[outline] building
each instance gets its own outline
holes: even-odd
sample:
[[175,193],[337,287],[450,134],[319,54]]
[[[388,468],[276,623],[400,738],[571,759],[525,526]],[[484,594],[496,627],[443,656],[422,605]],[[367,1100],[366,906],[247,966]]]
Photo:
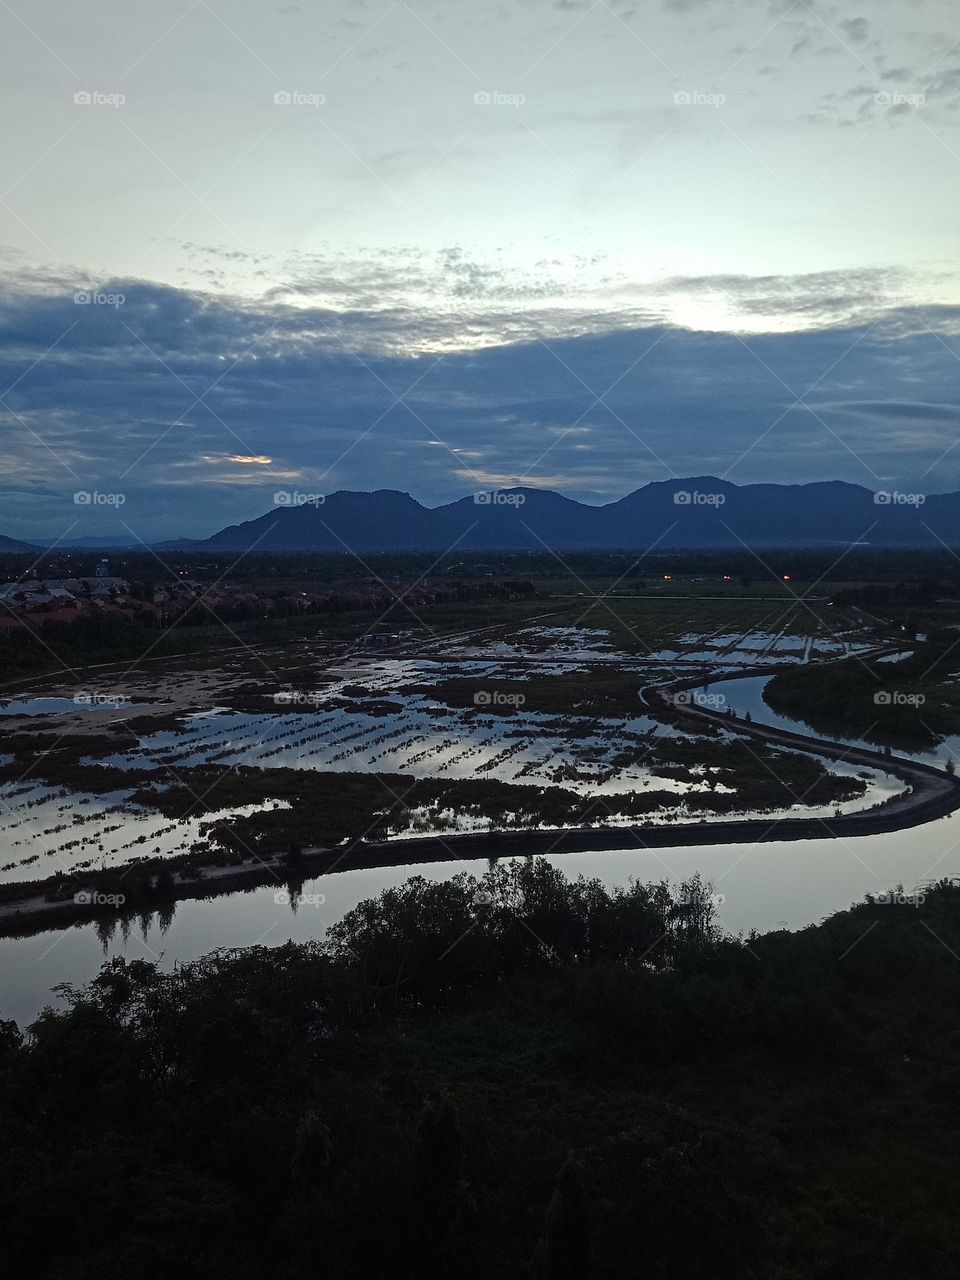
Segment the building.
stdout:
[[102,601],[127,595],[129,591],[129,583],[122,578],[99,575],[95,577],[61,580],[32,578],[0,585],[0,605],[10,610],[27,610],[50,604],[68,607],[78,607],[88,604],[91,600]]

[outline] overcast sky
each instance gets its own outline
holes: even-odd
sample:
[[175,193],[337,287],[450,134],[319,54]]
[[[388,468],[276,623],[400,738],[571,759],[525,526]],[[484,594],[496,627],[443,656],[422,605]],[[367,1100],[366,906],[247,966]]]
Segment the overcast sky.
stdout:
[[[960,152],[960,32],[954,0],[874,0],[840,5],[804,0],[594,0],[263,3],[253,0],[0,0],[0,149],[0,410],[3,468],[0,532],[19,537],[135,532],[141,538],[205,534],[268,509],[277,490],[398,487],[433,505],[483,486],[524,480],[597,503],[670,475],[718,473],[733,481],[839,479],[933,493],[960,488],[960,300],[956,263]],[[123,504],[73,502],[74,493],[123,494]]]

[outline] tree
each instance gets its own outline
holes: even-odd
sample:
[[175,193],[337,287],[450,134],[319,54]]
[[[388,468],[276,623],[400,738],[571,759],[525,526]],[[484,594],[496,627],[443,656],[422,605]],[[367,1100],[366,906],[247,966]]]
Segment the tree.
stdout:
[[0,1019],[0,1055],[20,1048],[23,1042],[23,1037],[17,1023],[13,1020],[6,1020]]
[[330,1162],[331,1148],[330,1130],[316,1110],[310,1109],[304,1113],[297,1126],[294,1153],[291,1166],[293,1182],[299,1187],[316,1187],[322,1180]]
[[437,1246],[444,1242],[454,1221],[462,1175],[463,1141],[458,1110],[449,1095],[444,1094],[438,1102],[427,1101],[418,1121],[414,1159],[414,1185],[416,1204],[429,1241]]
[[547,1208],[544,1233],[538,1243],[531,1271],[538,1280],[580,1280],[588,1274],[588,1266],[590,1239],[587,1200],[583,1185],[581,1166],[570,1156],[559,1171],[555,1190]]

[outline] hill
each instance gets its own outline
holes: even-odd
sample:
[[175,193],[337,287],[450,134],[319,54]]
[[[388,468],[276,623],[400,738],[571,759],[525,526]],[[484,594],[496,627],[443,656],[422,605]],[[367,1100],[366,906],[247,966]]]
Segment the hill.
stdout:
[[40,549],[36,546],[4,535],[0,535],[0,553],[9,553],[13,554],[34,552]]
[[183,549],[226,551],[400,552],[487,551],[698,549],[850,546],[931,547],[960,545],[960,493],[933,495],[881,493],[841,481],[799,485],[738,485],[710,476],[651,483],[614,502],[594,507],[549,490],[518,487],[473,495],[435,508],[425,507],[408,494],[393,490],[366,492],[337,491],[320,502],[278,506],[258,518],[223,529],[207,540],[175,544]]

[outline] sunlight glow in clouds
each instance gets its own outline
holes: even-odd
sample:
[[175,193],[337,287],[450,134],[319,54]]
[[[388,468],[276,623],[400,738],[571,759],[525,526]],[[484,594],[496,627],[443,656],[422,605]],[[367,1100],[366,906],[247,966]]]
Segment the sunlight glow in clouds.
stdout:
[[317,488],[399,486],[439,502],[486,477],[522,477],[595,500],[671,473],[711,470],[737,479],[926,477],[925,486],[956,487],[958,286],[955,217],[960,191],[960,53],[953,0],[862,0],[853,7],[828,0],[667,0],[638,7],[628,0],[533,0],[519,7],[451,0],[334,0],[321,6],[209,0],[35,5],[0,5],[0,69],[18,124],[0,138],[5,178],[0,207],[0,403],[9,533],[49,527],[64,492],[130,489],[124,516],[150,535],[209,532],[209,525],[258,513],[279,476],[305,478]]

